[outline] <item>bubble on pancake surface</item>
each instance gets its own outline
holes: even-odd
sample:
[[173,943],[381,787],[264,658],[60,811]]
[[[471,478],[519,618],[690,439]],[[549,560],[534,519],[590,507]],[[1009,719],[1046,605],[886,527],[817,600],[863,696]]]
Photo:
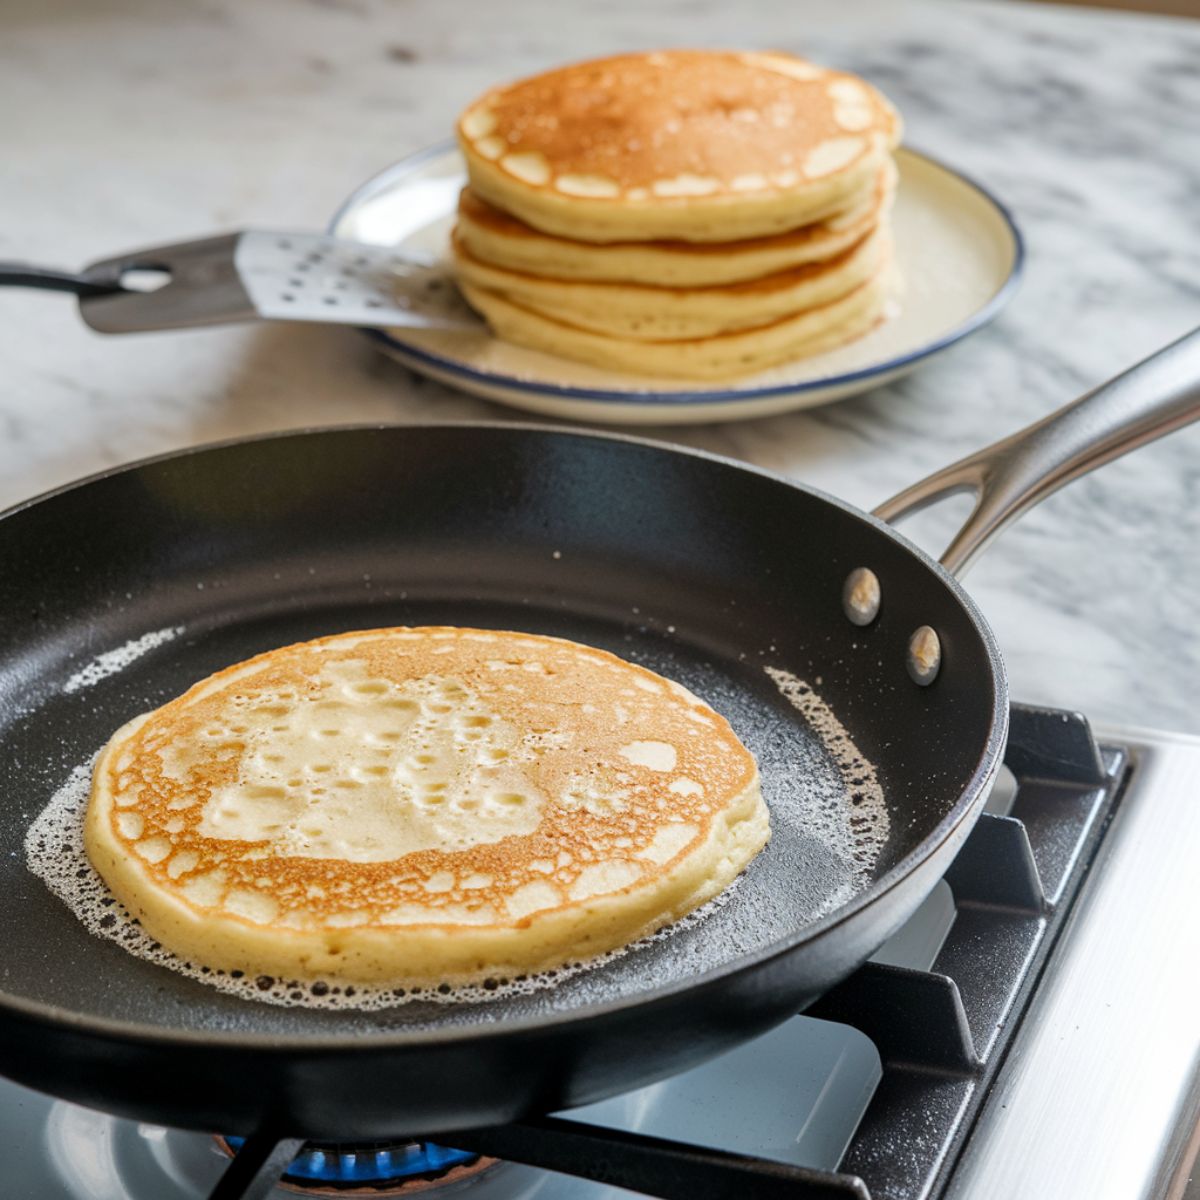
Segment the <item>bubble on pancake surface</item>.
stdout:
[[809,61],[789,55],[758,52],[747,52],[740,56],[743,61],[751,65],[779,73],[806,82],[818,80],[827,74],[826,69]]
[[509,173],[527,183],[535,185],[545,184],[551,177],[550,165],[543,154],[536,150],[531,151],[505,154],[500,160],[500,165]]
[[480,105],[468,111],[463,117],[461,122],[463,133],[473,141],[492,135],[497,123],[496,112],[485,105]]
[[506,140],[498,136],[492,135],[481,139],[475,143],[475,150],[488,160],[497,160],[507,148]]
[[805,174],[811,178],[824,176],[844,167],[862,154],[867,149],[867,142],[859,137],[848,136],[828,139],[818,144],[806,155],[803,164]]
[[843,78],[835,81],[828,86],[828,93],[835,103],[834,112],[834,119],[841,128],[853,132],[869,129],[875,122],[876,110],[866,90],[856,81]]
[[597,173],[583,174],[574,174],[568,173],[557,176],[554,181],[556,189],[566,194],[583,197],[608,198],[619,196],[621,192],[620,186],[611,177]]
[[[399,683],[369,676],[358,662],[329,663],[317,678],[319,697],[300,702],[265,690],[246,706],[238,774],[209,790],[198,830],[207,839],[266,841],[273,852],[298,857],[367,863],[390,861],[449,843],[463,847],[531,833],[538,825],[545,798],[526,773],[517,732],[460,681],[451,677],[428,677]],[[284,711],[287,723],[280,729],[260,717]],[[218,727],[206,740],[218,743],[230,730]]]

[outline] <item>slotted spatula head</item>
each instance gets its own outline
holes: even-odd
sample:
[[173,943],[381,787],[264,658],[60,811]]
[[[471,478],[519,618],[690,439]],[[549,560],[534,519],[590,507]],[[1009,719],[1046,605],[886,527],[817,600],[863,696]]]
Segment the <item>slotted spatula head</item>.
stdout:
[[483,323],[465,303],[444,264],[393,249],[312,233],[246,231],[142,250],[93,263],[81,275],[89,282],[123,289],[80,299],[81,315],[92,328],[109,333],[168,329],[260,319],[339,323],[361,326],[438,328],[483,332]]

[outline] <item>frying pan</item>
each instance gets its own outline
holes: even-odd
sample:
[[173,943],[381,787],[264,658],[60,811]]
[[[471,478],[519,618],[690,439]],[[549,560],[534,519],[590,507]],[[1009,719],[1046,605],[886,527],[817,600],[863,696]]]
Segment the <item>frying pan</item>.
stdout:
[[[129,1117],[247,1136],[276,1175],[287,1155],[269,1150],[276,1137],[346,1140],[465,1131],[597,1100],[681,1070],[785,1019],[857,967],[911,914],[954,858],[983,805],[1005,743],[1008,697],[1002,661],[988,626],[956,578],[1002,526],[1071,478],[1200,416],[1200,334],[1196,332],[1044,421],[938,473],[867,515],[835,499],[732,461],[635,439],[523,425],[342,428],[222,444],[113,470],[10,511],[0,523],[0,831],[9,850],[0,866],[0,1072],[40,1090]],[[219,667],[279,644],[347,629],[428,622],[535,630],[605,647],[681,681],[723,712],[760,762],[774,837],[725,905],[699,924],[539,992],[477,1004],[416,1001],[373,1013],[280,1007],[225,995],[93,937],[26,867],[19,849],[27,828],[53,791],[125,721]],[[891,820],[887,840],[873,862],[855,864],[810,814],[830,802],[828,751],[763,668],[786,669],[816,685],[877,771]],[[962,489],[976,493],[974,511],[938,564],[886,523]],[[63,690],[82,662],[151,631],[179,627],[184,631],[91,687]]]

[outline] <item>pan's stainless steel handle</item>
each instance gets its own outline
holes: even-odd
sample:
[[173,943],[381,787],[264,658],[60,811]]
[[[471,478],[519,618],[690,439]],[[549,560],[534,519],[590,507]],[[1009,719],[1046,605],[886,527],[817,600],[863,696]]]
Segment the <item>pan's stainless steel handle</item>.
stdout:
[[891,524],[954,493],[973,492],[977,500],[971,514],[941,558],[942,566],[960,578],[995,536],[1029,509],[1066,484],[1101,465],[1200,418],[1200,328],[1042,420],[927,477],[875,508],[874,515]]

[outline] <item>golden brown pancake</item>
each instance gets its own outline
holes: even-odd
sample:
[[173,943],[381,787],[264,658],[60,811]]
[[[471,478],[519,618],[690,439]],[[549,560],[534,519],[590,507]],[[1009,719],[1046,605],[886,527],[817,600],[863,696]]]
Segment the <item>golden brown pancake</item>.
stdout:
[[549,278],[499,268],[475,259],[456,235],[451,241],[457,275],[463,283],[489,292],[543,316],[603,335],[639,341],[656,341],[714,336],[761,326],[817,308],[851,292],[879,272],[890,253],[889,233],[877,229],[830,260],[805,264],[761,278],[700,288],[680,288],[609,282],[596,283]]
[[835,257],[857,242],[884,220],[895,184],[895,168],[889,160],[871,195],[841,213],[783,234],[723,243],[697,243],[674,240],[596,244],[541,233],[483,200],[466,187],[460,195],[456,236],[475,259],[491,265],[529,274],[584,281],[638,283],[670,287],[701,287],[741,282]]
[[118,898],[163,945],[196,964],[290,978],[332,977],[381,982],[453,982],[532,972],[609,951],[679,918],[722,891],[761,849],[770,831],[753,758],[718,714],[679,685],[600,650],[531,634],[434,627],[347,633],[272,651],[217,673],[117,732],[97,761],[84,831],[89,858]]
[[894,275],[888,260],[877,273],[850,292],[824,304],[757,327],[697,338],[640,340],[597,333],[516,304],[510,299],[460,280],[460,286],[469,303],[483,314],[495,334],[509,342],[626,374],[700,380],[726,380],[751,375],[772,366],[830,350],[870,331],[883,319],[896,292]]
[[780,53],[675,50],[621,55],[567,66],[490,91],[464,111],[457,128],[473,192],[534,228],[568,238],[598,243],[662,238],[720,242],[775,234],[820,220],[848,208],[871,193],[887,155],[898,139],[899,121],[890,104],[865,81]]

